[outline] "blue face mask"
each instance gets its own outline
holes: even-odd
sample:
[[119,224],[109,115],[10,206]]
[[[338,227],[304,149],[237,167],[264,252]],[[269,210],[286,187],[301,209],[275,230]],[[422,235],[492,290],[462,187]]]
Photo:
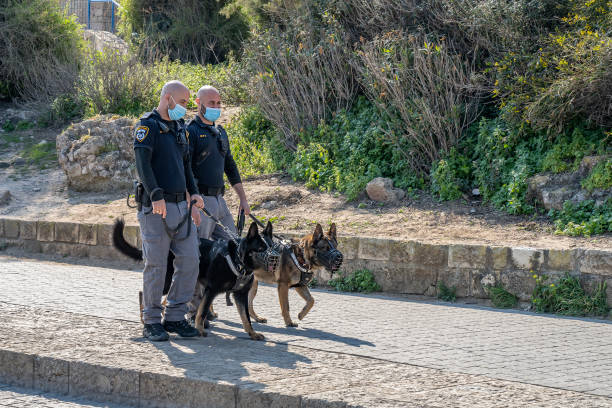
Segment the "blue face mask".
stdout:
[[168,108],[168,115],[172,121],[181,119],[186,113],[186,108],[178,104],[175,104],[175,107],[172,109]]
[[204,118],[207,120],[211,122],[215,122],[219,118],[221,113],[221,109],[206,107],[205,110]]

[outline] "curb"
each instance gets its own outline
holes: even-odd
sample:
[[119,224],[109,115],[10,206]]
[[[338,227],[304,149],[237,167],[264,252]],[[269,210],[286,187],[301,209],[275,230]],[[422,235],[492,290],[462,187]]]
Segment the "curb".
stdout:
[[[487,286],[500,284],[523,301],[529,300],[535,286],[534,274],[547,274],[553,281],[567,273],[579,278],[584,287],[589,291],[602,281],[607,283],[607,299],[612,305],[612,250],[599,250],[578,248],[565,250],[523,247],[504,247],[464,244],[438,245],[411,240],[387,239],[367,237],[341,237],[337,239],[344,256],[343,271],[348,272],[364,269],[372,271],[383,292],[436,296],[438,286],[441,282],[450,287],[455,286],[457,297],[489,298]],[[39,252],[67,256],[131,260],[112,248],[112,224],[101,224],[58,222],[44,220],[32,221],[9,218],[0,218],[0,244],[20,246],[29,252]],[[139,226],[127,225],[123,233],[127,241],[137,247],[141,246]],[[318,271],[315,277],[319,283],[326,284],[332,277],[327,271]],[[299,234],[282,232],[286,237],[297,238]]]
[[176,408],[180,407],[259,408],[269,407],[290,408],[336,408],[349,407],[345,402],[331,401],[250,389],[229,384],[217,383],[149,372],[103,366],[80,361],[73,361],[0,349],[0,382],[15,386],[72,396],[85,397],[95,401],[141,407]]

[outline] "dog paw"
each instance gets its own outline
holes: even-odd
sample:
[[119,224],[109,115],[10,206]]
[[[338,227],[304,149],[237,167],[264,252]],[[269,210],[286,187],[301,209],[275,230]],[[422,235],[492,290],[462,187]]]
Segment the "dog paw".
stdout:
[[288,322],[290,323],[286,323],[286,327],[298,327],[298,324],[293,322]]
[[265,318],[256,318],[256,320],[255,318],[256,322],[261,323],[267,323],[267,319]]
[[207,320],[205,320],[203,324],[203,326],[206,330],[207,329],[210,327],[210,322]]
[[265,339],[264,335],[261,334],[256,332],[251,332],[253,333],[249,333],[251,339],[254,340],[260,341]]

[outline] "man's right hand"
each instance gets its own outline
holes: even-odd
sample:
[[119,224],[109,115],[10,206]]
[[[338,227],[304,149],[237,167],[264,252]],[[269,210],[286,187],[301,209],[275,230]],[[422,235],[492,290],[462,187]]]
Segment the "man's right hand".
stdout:
[[152,203],[152,213],[155,214],[159,214],[163,217],[161,218],[166,218],[166,204],[164,199],[160,199],[162,200],[154,201]]

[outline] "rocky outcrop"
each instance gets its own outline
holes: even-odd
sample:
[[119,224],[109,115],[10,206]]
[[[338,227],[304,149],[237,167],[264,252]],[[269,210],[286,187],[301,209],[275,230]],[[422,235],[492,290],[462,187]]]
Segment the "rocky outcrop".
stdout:
[[380,202],[395,202],[404,198],[405,192],[401,189],[393,187],[393,181],[389,178],[377,177],[369,182],[366,187],[366,192],[369,198],[372,200]]
[[538,203],[548,210],[553,209],[561,210],[565,201],[569,201],[575,203],[586,200],[595,200],[597,204],[601,204],[608,198],[612,196],[612,189],[588,191],[581,187],[581,183],[589,174],[594,166],[607,158],[604,156],[586,156],[582,161],[578,170],[574,172],[557,173],[547,173],[539,174],[527,180],[528,184],[528,188],[526,197],[528,201]]
[[123,54],[127,54],[129,49],[128,45],[123,39],[112,33],[107,31],[86,29],[87,30],[83,30],[83,37],[90,43],[90,47],[96,51],[102,52],[107,49],[117,51]]
[[129,188],[136,176],[132,131],[136,120],[128,118],[109,115],[97,117],[72,125],[58,136],[56,141],[59,164],[67,175],[69,187],[78,191],[108,191]]

